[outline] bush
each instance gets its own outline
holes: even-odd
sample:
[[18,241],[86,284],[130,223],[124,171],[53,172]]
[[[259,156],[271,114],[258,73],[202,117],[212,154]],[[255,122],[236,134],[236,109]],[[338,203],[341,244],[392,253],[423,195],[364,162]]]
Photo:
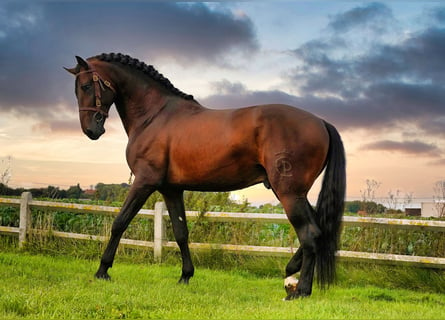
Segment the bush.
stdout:
[[20,216],[18,208],[7,206],[5,207],[0,207],[0,226],[17,227],[19,227]]

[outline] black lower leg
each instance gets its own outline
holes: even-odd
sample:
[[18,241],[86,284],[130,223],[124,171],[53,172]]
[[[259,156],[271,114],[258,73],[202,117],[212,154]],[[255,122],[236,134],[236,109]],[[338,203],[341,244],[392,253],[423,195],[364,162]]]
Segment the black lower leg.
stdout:
[[315,241],[319,235],[320,231],[315,222],[312,210],[309,204],[305,198],[296,199],[290,212],[288,212],[288,216],[291,223],[294,227],[298,236],[300,243],[300,248],[286,267],[286,273],[288,277],[296,272],[301,271],[298,283],[294,290],[288,293],[287,299],[293,299],[298,297],[307,296],[312,293],[312,287],[315,263],[316,244]]
[[191,277],[193,277],[194,273],[194,267],[192,263],[191,257],[188,245],[188,243],[185,243],[185,245],[183,244],[180,245],[181,255],[183,263],[181,276],[178,282],[181,283],[188,284]]
[[115,219],[112,226],[111,235],[109,242],[103,254],[99,268],[95,275],[96,278],[109,280],[110,278],[107,272],[110,267],[112,266],[118,245],[123,233],[127,228],[129,224],[134,217],[143,205],[148,197],[154,190],[153,188],[140,186],[135,180],[119,215]]
[[108,269],[111,268],[113,263],[116,251],[120,241],[121,235],[113,235],[113,233],[108,244],[102,256],[99,268],[95,275],[96,278],[101,279],[110,280],[111,278],[108,274]]
[[191,258],[188,242],[189,235],[185,213],[183,198],[183,191],[170,191],[163,194],[169,213],[175,238],[181,252],[182,264],[182,271],[179,283],[189,284],[189,279],[194,275],[194,267]]
[[302,266],[303,260],[303,250],[302,246],[300,246],[297,251],[292,257],[288,263],[286,267],[286,277],[287,277],[291,276],[300,271]]

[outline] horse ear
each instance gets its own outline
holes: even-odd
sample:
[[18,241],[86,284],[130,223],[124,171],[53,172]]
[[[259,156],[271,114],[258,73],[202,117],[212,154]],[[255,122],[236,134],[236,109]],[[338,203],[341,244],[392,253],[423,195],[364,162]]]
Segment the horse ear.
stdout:
[[78,56],[76,56],[76,59],[79,65],[80,66],[85,69],[87,70],[90,69],[89,64],[82,58]]
[[74,68],[69,68],[63,67],[66,71],[74,75],[75,75],[79,72],[77,72],[77,68],[76,67]]

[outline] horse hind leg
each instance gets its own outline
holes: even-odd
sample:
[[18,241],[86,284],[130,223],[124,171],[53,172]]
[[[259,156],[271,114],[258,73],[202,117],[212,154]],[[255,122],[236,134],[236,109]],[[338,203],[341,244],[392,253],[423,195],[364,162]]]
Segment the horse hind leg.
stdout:
[[[316,241],[321,232],[314,219],[314,212],[306,197],[288,197],[281,200],[289,220],[296,232],[300,243],[300,247],[291,259],[286,267],[286,271],[285,288],[287,292],[286,300],[290,300],[295,298],[307,296],[311,295],[315,267]],[[292,276],[300,270],[300,277],[298,281]]]

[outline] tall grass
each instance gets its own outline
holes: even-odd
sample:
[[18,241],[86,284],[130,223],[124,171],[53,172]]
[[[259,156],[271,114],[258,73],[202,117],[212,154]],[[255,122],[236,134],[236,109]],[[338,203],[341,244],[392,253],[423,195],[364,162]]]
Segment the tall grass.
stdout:
[[418,230],[399,229],[384,227],[350,227],[344,228],[341,239],[341,248],[344,250],[395,254],[439,257],[445,257],[445,232]]
[[[376,227],[362,227],[350,226],[344,228],[341,238],[341,250],[387,253],[441,257],[445,256],[445,232],[403,230],[394,228]],[[190,241],[199,242],[237,244],[260,245],[290,247],[298,247],[298,241],[294,231],[289,224],[267,224],[244,222],[211,222],[203,218],[189,223]],[[113,217],[105,215],[74,213],[50,210],[32,209],[32,216],[33,227],[39,229],[108,236],[110,232]],[[153,221],[145,218],[136,218],[130,225],[124,236],[131,239],[153,241]],[[11,226],[18,226],[19,222],[18,208],[1,206],[0,211],[0,225]],[[42,243],[41,250],[50,243],[42,236],[35,235],[33,239]],[[170,241],[174,240],[170,222],[167,221],[167,236]]]

